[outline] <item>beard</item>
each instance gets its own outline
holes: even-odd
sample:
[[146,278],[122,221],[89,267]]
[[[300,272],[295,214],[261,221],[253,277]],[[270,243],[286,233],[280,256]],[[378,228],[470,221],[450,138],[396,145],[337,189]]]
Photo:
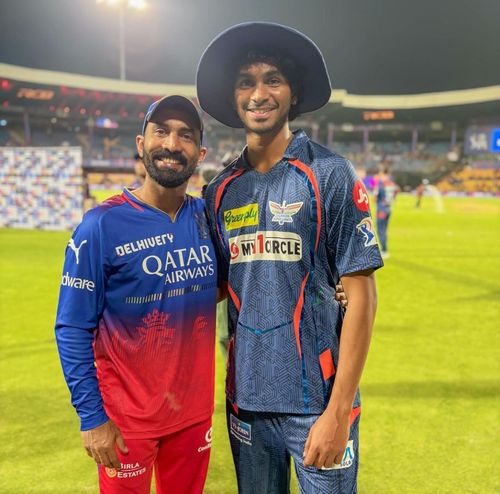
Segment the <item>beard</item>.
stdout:
[[[144,152],[143,160],[146,171],[150,178],[160,185],[165,188],[175,188],[185,183],[192,175],[196,169],[197,163],[190,163],[182,153],[178,152],[171,152],[167,150],[162,150],[149,153],[145,151]],[[182,166],[182,170],[178,171],[169,168],[161,169],[155,164],[155,160],[165,160],[170,159],[180,162],[178,163]]]

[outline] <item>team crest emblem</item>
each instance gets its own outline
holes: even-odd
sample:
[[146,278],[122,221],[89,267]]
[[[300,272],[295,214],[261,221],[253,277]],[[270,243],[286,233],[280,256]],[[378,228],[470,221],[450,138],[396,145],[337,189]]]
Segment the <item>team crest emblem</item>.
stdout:
[[374,231],[372,219],[369,217],[364,217],[361,221],[356,227],[357,231],[365,236],[365,241],[364,246],[366,247],[374,245],[377,245],[377,240]]
[[286,200],[281,205],[273,201],[269,201],[269,206],[270,210],[273,215],[272,222],[277,222],[281,227],[285,223],[293,223],[292,216],[299,212],[304,202],[299,202],[286,205]]

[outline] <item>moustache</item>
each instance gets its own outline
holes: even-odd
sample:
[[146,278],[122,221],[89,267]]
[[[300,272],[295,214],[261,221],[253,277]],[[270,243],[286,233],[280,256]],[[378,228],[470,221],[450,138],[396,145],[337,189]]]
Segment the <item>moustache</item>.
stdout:
[[181,152],[171,152],[167,150],[163,150],[161,151],[153,152],[151,156],[152,160],[162,160],[169,159],[177,161],[182,165],[185,166],[187,165],[187,160],[183,155]]

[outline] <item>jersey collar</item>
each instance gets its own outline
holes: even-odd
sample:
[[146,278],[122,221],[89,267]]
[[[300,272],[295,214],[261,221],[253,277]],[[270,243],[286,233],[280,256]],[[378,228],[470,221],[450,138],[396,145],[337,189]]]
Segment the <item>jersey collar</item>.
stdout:
[[[282,160],[293,160],[300,156],[302,148],[306,145],[309,140],[309,138],[305,132],[301,128],[293,132],[293,137],[286,149],[283,156]],[[234,167],[237,169],[242,169],[249,170],[253,169],[247,160],[247,148],[249,147],[245,146]]]

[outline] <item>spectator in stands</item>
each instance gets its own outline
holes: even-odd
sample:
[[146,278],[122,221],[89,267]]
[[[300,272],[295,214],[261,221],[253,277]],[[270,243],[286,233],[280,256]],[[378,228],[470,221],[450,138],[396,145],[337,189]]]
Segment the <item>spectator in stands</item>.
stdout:
[[239,151],[233,151],[229,152],[229,150],[224,156],[222,159],[222,164],[224,168],[231,164],[232,162],[238,158],[240,154]]
[[132,184],[131,188],[135,189],[143,185],[146,175],[146,170],[143,161],[141,157],[138,153],[134,153],[134,164],[135,182]]
[[97,205],[97,201],[95,197],[91,195],[90,186],[88,182],[87,176],[84,176],[83,189],[83,206],[84,212],[86,212],[91,209]]

